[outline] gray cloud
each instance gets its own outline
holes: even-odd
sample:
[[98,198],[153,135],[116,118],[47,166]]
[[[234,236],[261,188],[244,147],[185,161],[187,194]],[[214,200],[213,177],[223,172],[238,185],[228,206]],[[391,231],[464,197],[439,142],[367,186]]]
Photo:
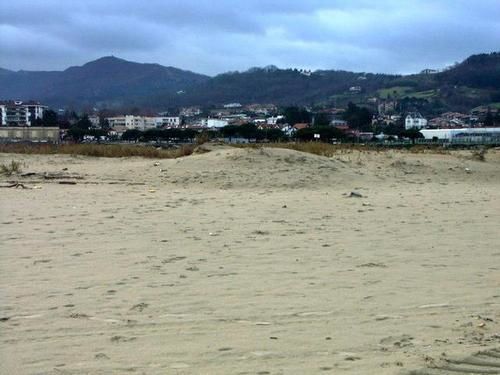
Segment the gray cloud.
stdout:
[[467,0],[383,0],[376,2],[365,0],[246,0],[239,1],[217,0],[76,0],[64,2],[57,0],[18,0],[0,3],[0,66],[11,69],[63,69],[71,65],[78,65],[110,53],[134,61],[159,63],[210,74],[272,64],[284,67],[300,67],[314,69],[339,69],[375,72],[409,73],[428,67],[440,67],[461,60],[471,54],[497,50],[500,33],[500,6],[497,0],[477,0],[472,4]]

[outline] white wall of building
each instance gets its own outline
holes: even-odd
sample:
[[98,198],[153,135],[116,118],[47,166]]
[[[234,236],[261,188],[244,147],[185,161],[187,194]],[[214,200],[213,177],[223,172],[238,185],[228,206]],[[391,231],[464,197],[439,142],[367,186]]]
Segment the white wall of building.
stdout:
[[416,114],[410,114],[406,117],[405,122],[405,128],[406,130],[415,128],[416,129],[421,129],[427,126],[428,121],[421,115],[418,113],[414,113]]
[[[0,125],[5,126],[11,125],[18,126],[31,126],[36,119],[43,119],[44,111],[49,108],[37,102],[9,101],[0,102]],[[10,112],[10,118],[8,115]]]
[[472,136],[486,134],[490,136],[500,136],[500,127],[494,128],[470,128],[448,129],[423,129],[419,131],[425,137],[423,138],[432,140],[435,136],[438,139],[443,139],[450,140],[458,135],[466,134]]
[[124,126],[128,129],[133,129],[144,130],[156,128],[164,126],[171,127],[180,127],[180,117],[151,117],[128,115],[124,116],[120,116],[107,118],[108,121],[111,127]]
[[276,116],[268,117],[266,120],[268,125],[276,125],[279,120],[284,119],[284,117],[283,115],[280,115]]
[[208,118],[210,119],[203,119],[202,122],[202,126],[210,128],[221,128],[228,125],[230,123],[226,120],[218,119],[214,119]]

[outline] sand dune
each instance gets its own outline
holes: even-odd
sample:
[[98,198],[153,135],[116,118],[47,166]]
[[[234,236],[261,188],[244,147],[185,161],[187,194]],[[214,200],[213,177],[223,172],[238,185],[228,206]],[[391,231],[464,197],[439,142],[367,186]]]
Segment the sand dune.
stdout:
[[217,146],[204,153],[173,160],[87,158],[57,155],[31,156],[0,154],[0,164],[14,159],[22,161],[24,177],[1,177],[0,184],[5,186],[14,179],[30,189],[1,188],[0,242],[0,374],[301,374],[332,373],[363,374],[446,373],[454,366],[468,367],[467,358],[480,350],[495,354],[500,342],[500,150],[489,151],[486,162],[475,161],[467,151],[444,154],[413,154],[396,151],[380,152],[344,152],[329,158],[281,149],[237,149]]

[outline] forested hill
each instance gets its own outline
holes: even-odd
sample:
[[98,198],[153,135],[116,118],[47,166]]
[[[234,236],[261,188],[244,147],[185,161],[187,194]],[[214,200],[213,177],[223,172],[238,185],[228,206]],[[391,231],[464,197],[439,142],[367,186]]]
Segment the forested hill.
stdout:
[[71,107],[76,109],[88,106],[115,108],[146,107],[159,110],[169,107],[195,105],[206,106],[237,102],[242,104],[257,103],[272,103],[280,105],[295,104],[303,105],[320,104],[343,106],[349,102],[366,103],[372,98],[420,101],[422,105],[436,111],[447,110],[466,110],[476,106],[500,103],[500,53],[472,55],[461,63],[436,74],[391,75],[328,70],[310,72],[293,69],[279,69],[273,66],[262,68],[254,68],[247,71],[226,73],[211,77],[157,64],[140,64],[112,57],[105,57],[78,67],[73,67],[61,72],[36,72],[0,70],[0,99],[33,99],[58,107]]
[[0,71],[0,99],[19,99],[26,100],[31,99],[38,100],[53,106],[72,106],[76,107],[91,106],[127,106],[134,102],[143,103],[149,97],[160,93],[163,95],[177,92],[208,80],[207,76],[171,67],[166,67],[156,64],[142,64],[128,61],[111,56],[102,58],[77,67],[71,67],[63,71],[38,72],[32,71],[22,71],[14,72],[4,70]]
[[490,89],[500,89],[500,52],[495,53],[474,55],[466,59],[466,60],[450,69],[438,74],[438,81],[444,84],[448,84]]

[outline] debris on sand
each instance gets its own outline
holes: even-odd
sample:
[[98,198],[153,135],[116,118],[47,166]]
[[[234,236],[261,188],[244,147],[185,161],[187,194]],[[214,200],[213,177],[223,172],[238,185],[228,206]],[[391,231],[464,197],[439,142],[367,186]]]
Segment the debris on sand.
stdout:
[[363,198],[363,195],[360,193],[356,191],[351,191],[348,197],[353,198]]
[[17,188],[28,189],[32,189],[23,184],[18,182],[16,182],[6,185],[4,185],[0,186],[0,188]]

